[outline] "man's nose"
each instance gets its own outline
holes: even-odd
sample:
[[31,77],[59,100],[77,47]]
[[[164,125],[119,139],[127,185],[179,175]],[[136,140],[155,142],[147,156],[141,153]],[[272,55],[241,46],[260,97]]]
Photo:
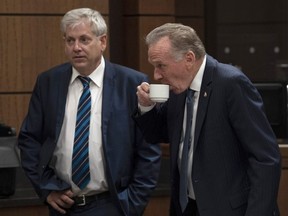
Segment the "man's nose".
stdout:
[[79,41],[75,41],[73,48],[74,51],[79,51],[81,48]]
[[160,69],[155,68],[154,71],[154,78],[155,80],[159,80],[163,78],[163,77],[160,71],[158,70]]

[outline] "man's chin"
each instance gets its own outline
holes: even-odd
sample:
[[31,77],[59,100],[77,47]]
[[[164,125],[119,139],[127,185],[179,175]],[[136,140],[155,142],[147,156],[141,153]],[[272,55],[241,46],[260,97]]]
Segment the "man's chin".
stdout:
[[170,91],[174,92],[173,93],[177,95],[178,94],[180,94],[184,92],[186,90],[184,89],[185,90],[182,89],[170,88]]
[[77,61],[78,62],[73,61],[72,64],[74,68],[78,69],[87,67],[87,64],[85,62],[81,62]]

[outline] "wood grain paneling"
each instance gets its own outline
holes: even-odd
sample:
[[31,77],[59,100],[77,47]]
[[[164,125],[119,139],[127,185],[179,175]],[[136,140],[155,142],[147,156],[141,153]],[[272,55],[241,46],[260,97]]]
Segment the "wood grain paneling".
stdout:
[[5,95],[0,94],[0,122],[2,122],[16,129],[17,134],[18,133],[23,120],[27,112],[30,98],[30,94],[3,94]]
[[204,16],[204,1],[202,0],[177,0],[177,3],[175,3],[175,12],[176,16]]
[[108,14],[108,6],[109,0],[64,0],[40,0],[42,1],[36,0],[0,0],[0,14],[37,14],[63,14],[72,9],[76,8],[85,7],[89,7],[95,9],[99,11],[103,14]]
[[124,0],[124,14],[131,14],[135,15],[136,14],[141,15],[145,14],[146,15],[150,14],[151,15],[174,15],[174,1],[177,1],[175,0]]
[[47,206],[28,206],[26,207],[20,207],[14,208],[16,207],[6,208],[0,208],[0,215],[3,216],[49,216],[49,212]]
[[132,68],[139,69],[139,54],[140,56],[139,47],[139,36],[140,32],[139,27],[139,18],[137,17],[127,17],[125,18],[124,19],[124,35],[125,33],[124,40],[124,47],[125,51],[124,62],[125,65]]
[[175,18],[172,16],[161,16],[157,17],[151,16],[141,16],[137,17],[125,17],[125,30],[126,34],[125,39],[125,65],[130,67],[135,68],[149,75],[151,82],[153,82],[153,68],[148,62],[147,51],[147,47],[145,43],[145,36],[152,30],[156,27],[168,22],[174,22]]
[[168,216],[169,214],[170,196],[160,196],[158,197],[152,197],[149,202],[147,206],[143,215],[144,216]]
[[185,25],[187,25],[191,27],[195,30],[202,41],[204,44],[205,40],[205,22],[204,18],[200,17],[176,17],[176,22],[181,23]]
[[63,49],[63,42],[59,23],[61,18],[57,16],[0,16],[0,24],[1,28],[0,33],[0,41],[5,41],[5,43],[1,43],[0,48],[0,69],[1,73],[0,86],[0,92],[12,92],[31,91],[35,81],[37,74],[47,69],[64,61],[65,57]]

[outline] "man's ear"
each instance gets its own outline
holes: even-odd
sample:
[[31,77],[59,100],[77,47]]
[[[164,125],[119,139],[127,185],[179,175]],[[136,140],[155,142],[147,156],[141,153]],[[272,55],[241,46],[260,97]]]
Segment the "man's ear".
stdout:
[[192,64],[196,61],[196,57],[193,51],[188,51],[185,56],[186,60],[188,63],[192,63]]
[[105,34],[101,36],[100,35],[99,39],[101,43],[101,51],[104,52],[106,48],[107,44],[107,35]]

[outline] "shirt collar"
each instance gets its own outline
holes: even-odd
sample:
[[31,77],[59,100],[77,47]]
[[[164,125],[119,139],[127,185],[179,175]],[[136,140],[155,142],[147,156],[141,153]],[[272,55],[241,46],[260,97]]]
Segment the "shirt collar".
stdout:
[[203,76],[205,68],[206,62],[206,55],[205,55],[202,63],[197,73],[190,86],[190,90],[191,89],[197,92],[200,92],[202,81]]
[[[88,76],[94,84],[98,86],[98,87],[102,87],[103,83],[104,72],[105,64],[104,58],[102,55],[101,60],[101,61],[98,67]],[[73,66],[72,69],[72,75],[70,83],[71,85],[79,75],[80,77],[81,75]]]

